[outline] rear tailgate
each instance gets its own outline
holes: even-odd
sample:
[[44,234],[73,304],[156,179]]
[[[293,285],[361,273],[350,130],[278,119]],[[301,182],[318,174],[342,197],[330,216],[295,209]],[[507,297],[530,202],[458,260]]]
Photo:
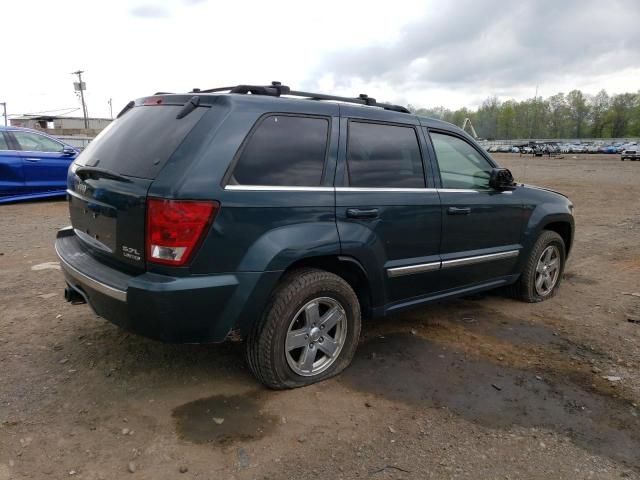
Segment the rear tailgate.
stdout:
[[171,156],[208,109],[204,107],[193,108],[185,115],[177,118],[184,108],[184,98],[180,104],[164,103],[162,97],[152,97],[154,102],[144,101],[132,108],[111,124],[84,150],[69,170],[68,187],[71,223],[76,234],[96,257],[137,270],[145,270],[145,218],[147,193],[151,184]]

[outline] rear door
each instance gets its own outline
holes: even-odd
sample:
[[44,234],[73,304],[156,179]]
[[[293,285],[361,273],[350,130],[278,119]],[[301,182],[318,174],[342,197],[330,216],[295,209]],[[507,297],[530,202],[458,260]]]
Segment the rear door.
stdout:
[[12,142],[14,141],[7,132],[0,131],[0,197],[18,195],[24,193],[24,177],[22,164],[22,160],[16,146]]
[[145,221],[147,192],[152,182],[176,150],[209,109],[205,107],[198,107],[185,116],[177,118],[184,105],[165,104],[161,100],[133,107],[112,123],[96,137],[78,157],[70,170],[67,188],[69,196],[71,221],[76,234],[97,257],[141,270],[145,268]]
[[[375,120],[359,118],[363,108],[340,106],[344,112],[341,121],[340,158],[336,187],[336,214],[342,253],[357,258],[366,269],[371,282],[375,306],[405,304],[410,299],[422,296],[437,289],[441,219],[439,199],[431,175],[426,175],[428,165],[424,157],[425,143],[414,117],[404,114],[394,114],[366,110]],[[375,121],[376,115],[387,121]]]
[[22,159],[23,170],[26,189],[32,193],[61,190],[65,189],[68,168],[75,156],[64,153],[64,144],[44,135],[31,132],[14,130],[12,134],[20,149],[20,155]]
[[434,151],[441,184],[439,191],[442,204],[442,241],[440,251],[442,262],[440,284],[442,289],[458,288],[497,279],[513,273],[521,248],[521,235],[523,224],[523,204],[519,190],[509,191],[495,191],[489,185],[489,177],[494,164],[483,152],[464,137],[453,132],[433,130],[428,132]]

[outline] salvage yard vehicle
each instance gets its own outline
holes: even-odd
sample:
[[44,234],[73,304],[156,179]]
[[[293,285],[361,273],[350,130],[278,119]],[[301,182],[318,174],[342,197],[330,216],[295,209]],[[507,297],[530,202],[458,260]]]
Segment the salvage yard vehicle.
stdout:
[[29,129],[16,127],[0,127],[0,203],[4,203],[43,198],[62,197],[66,196],[67,172],[69,167],[79,153],[77,149],[41,132]]
[[640,151],[636,148],[638,147],[629,147],[624,150],[621,155],[621,159],[622,161],[627,160],[633,161],[640,160]]
[[272,389],[295,388],[335,376],[350,364],[358,343],[362,318],[386,316],[432,302],[505,286],[513,297],[532,303],[552,298],[558,288],[574,234],[573,205],[565,196],[546,189],[518,184],[463,130],[446,122],[415,116],[403,107],[382,103],[365,95],[354,98],[295,91],[276,82],[265,86],[244,85],[178,94],[159,94],[130,102],[114,122],[87,147],[69,169],[68,189],[71,226],[58,232],[55,247],[66,281],[65,298],[74,303],[89,303],[96,314],[127,330],[166,342],[219,342],[230,336],[245,339],[248,364],[255,377]]

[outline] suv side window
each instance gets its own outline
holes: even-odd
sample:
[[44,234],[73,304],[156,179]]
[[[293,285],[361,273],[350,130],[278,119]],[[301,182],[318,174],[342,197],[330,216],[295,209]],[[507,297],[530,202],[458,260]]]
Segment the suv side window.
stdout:
[[56,152],[58,153],[63,151],[63,145],[42,135],[35,134],[27,132],[13,131],[13,135],[23,151],[28,151],[51,152]]
[[416,132],[413,127],[350,121],[348,131],[347,163],[349,180],[349,185],[354,187],[419,188],[425,188],[425,180],[422,159]]
[[9,150],[9,147],[4,134],[3,132],[0,132],[0,151],[5,150]]
[[436,155],[441,177],[443,188],[460,189],[486,190],[490,189],[489,184],[490,173],[493,167],[478,151],[465,141],[457,137],[431,131],[430,135]]
[[250,136],[235,166],[229,183],[237,185],[294,186],[319,186],[321,183],[327,148],[329,129],[329,120],[324,118],[306,117],[284,115],[270,115],[262,120]]

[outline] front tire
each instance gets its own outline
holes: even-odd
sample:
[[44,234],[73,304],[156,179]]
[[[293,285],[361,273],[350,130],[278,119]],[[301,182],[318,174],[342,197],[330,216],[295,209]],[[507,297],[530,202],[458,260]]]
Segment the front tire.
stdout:
[[561,236],[555,232],[545,230],[539,236],[531,251],[521,274],[517,282],[509,287],[509,293],[515,298],[530,303],[541,302],[554,296],[560,284],[565,265],[566,255],[565,245]]
[[260,321],[254,327],[247,338],[246,351],[247,361],[252,372],[261,383],[272,389],[294,388],[309,385],[337,375],[349,365],[354,355],[359,340],[361,324],[361,313],[357,296],[349,284],[339,276],[326,271],[315,269],[301,269],[287,274],[273,294]]

